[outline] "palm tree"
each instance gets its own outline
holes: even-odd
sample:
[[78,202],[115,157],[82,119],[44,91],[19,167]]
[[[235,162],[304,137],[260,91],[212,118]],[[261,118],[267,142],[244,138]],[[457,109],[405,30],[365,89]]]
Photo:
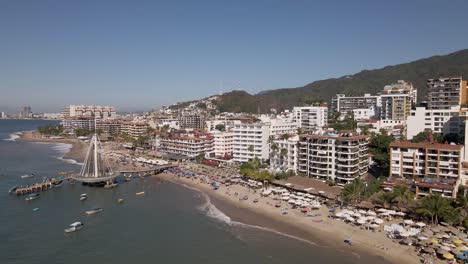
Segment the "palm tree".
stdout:
[[272,151],[275,152],[277,151],[279,147],[278,148],[278,144],[274,143],[273,143],[271,147]]
[[354,181],[349,184],[345,186],[341,194],[344,200],[347,201],[360,201],[366,188],[364,182],[360,179],[355,179]]
[[384,191],[377,194],[376,195],[374,199],[375,201],[383,207],[385,208],[389,208],[391,204],[394,197],[393,193]]
[[396,202],[399,209],[401,209],[401,205],[407,205],[411,203],[414,199],[414,194],[406,184],[401,184],[393,187],[393,197],[392,201]]
[[420,206],[417,208],[416,212],[425,216],[430,216],[432,224],[437,224],[440,218],[447,214],[453,209],[450,204],[450,200],[443,197],[439,195],[432,195],[426,197],[422,199]]

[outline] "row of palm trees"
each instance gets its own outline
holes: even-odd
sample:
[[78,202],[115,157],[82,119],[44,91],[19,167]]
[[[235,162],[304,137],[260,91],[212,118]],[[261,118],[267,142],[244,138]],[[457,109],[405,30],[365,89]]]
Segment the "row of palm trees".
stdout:
[[[415,200],[415,196],[408,185],[402,184],[394,186],[391,192],[381,190],[380,186],[382,180],[377,180],[369,185],[360,179],[356,179],[344,188],[341,195],[344,201],[355,203],[365,200],[370,201],[385,208],[397,207],[400,210],[405,209],[420,217],[428,219],[432,224],[436,224],[442,221],[453,224],[463,226],[468,229],[468,200],[466,196],[461,195],[455,199],[443,197],[438,194],[427,196],[419,200]],[[464,192],[458,192],[462,194]]]

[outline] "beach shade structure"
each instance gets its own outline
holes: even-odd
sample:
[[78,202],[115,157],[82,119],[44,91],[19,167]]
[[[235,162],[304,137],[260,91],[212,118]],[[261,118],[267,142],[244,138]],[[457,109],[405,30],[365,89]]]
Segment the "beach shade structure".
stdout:
[[361,209],[357,211],[359,212],[357,213],[364,215],[366,214],[366,211]]
[[384,221],[385,220],[378,218],[376,218],[372,221],[377,224],[382,224]]
[[441,227],[437,226],[435,226],[430,229],[430,230],[435,233],[438,233],[442,231]]
[[408,220],[404,220],[403,223],[407,225],[411,225],[415,223],[410,219],[406,219]]
[[433,244],[438,244],[438,240],[434,238],[429,241]]
[[413,243],[413,240],[409,238],[407,238],[400,241],[401,244],[410,245]]
[[356,221],[358,224],[362,224],[361,225],[366,223],[366,219],[360,218]]
[[456,254],[456,258],[463,260],[468,260],[468,256],[464,254]]
[[455,244],[463,244],[463,241],[459,239],[455,239],[451,241]]
[[422,222],[417,222],[413,225],[420,227],[421,227],[421,228],[426,226],[426,224]]
[[443,245],[439,247],[441,249],[445,251],[447,251],[447,252],[452,250],[453,249],[447,246]]
[[437,254],[443,255],[447,253],[449,253],[445,250],[440,248],[436,250]]
[[418,236],[418,238],[421,242],[422,241],[428,240],[428,237],[422,236]]
[[454,258],[454,254],[453,256],[452,254],[447,252],[448,253],[443,254],[442,256],[446,259],[450,260]]
[[379,227],[379,225],[375,224],[371,224],[369,225],[368,226],[368,227],[374,229]]
[[372,216],[376,216],[377,215],[374,211],[370,211],[370,210],[366,212],[367,215]]
[[377,212],[382,213],[387,211],[387,209],[383,208],[381,208],[377,210]]
[[445,222],[440,222],[440,225],[445,226],[449,226],[449,224]]
[[428,247],[424,247],[420,249],[422,250],[422,251],[426,253],[432,254],[436,252],[435,251],[434,248]]
[[459,246],[454,249],[461,252],[465,251],[468,251],[468,247],[466,246]]

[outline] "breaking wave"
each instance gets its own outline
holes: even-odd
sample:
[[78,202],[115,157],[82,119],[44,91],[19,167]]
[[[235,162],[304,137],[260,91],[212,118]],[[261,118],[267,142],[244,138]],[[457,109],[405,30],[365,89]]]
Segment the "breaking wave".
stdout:
[[16,133],[11,133],[13,134],[9,134],[9,138],[3,140],[6,141],[10,141],[14,142],[15,141],[19,138],[21,137]]

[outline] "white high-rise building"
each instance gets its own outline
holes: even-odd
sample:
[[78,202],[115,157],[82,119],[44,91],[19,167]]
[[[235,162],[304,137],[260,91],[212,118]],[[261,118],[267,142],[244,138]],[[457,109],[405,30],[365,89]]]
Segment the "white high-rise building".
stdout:
[[213,131],[213,151],[216,157],[222,157],[227,155],[232,156],[233,148],[233,143],[234,133],[230,132]]
[[239,162],[245,162],[256,157],[261,160],[267,160],[269,157],[269,147],[270,125],[263,123],[255,123],[251,124],[235,124],[232,130],[233,134],[233,153],[234,161]]
[[111,106],[105,106],[85,105],[70,105],[66,107],[62,113],[62,117],[65,119],[68,118],[85,118],[108,119],[113,119],[117,117],[115,108]]
[[369,137],[365,135],[360,135],[355,132],[349,132],[337,134],[332,131],[327,133],[319,133],[301,136],[299,140],[298,161],[298,171],[310,177],[320,178],[326,180],[331,180],[341,184],[345,184],[350,182],[357,178],[364,177],[367,173],[369,164],[368,143]]
[[328,110],[326,106],[307,106],[305,107],[293,107],[293,113],[294,121],[296,122],[298,127],[304,130],[311,130],[322,127],[326,126],[328,123]]

